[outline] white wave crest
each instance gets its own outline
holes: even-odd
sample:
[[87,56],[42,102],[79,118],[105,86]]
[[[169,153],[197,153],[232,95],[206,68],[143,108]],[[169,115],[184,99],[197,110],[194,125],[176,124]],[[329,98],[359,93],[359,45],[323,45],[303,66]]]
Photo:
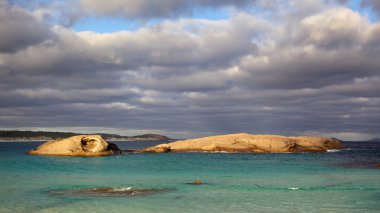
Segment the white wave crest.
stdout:
[[293,190],[298,190],[300,188],[296,187],[288,187],[288,189]]
[[340,152],[342,150],[333,149],[329,149],[331,150],[327,150],[327,152],[332,152],[330,153],[336,152]]

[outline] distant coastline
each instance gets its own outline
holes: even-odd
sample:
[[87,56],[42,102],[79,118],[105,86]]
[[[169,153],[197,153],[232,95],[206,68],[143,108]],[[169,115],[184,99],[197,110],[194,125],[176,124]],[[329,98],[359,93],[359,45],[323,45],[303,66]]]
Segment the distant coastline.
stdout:
[[370,142],[380,142],[380,138],[374,138],[370,140],[367,141]]
[[[5,142],[15,142],[26,141],[24,142],[43,141],[55,140],[69,137],[76,135],[80,135],[84,133],[62,132],[36,131],[29,131],[7,130],[0,130],[0,141]],[[105,139],[109,141],[143,141],[176,140],[174,139],[163,135],[155,134],[147,134],[132,136],[124,136],[116,134],[100,133],[90,133],[93,134],[99,134]]]

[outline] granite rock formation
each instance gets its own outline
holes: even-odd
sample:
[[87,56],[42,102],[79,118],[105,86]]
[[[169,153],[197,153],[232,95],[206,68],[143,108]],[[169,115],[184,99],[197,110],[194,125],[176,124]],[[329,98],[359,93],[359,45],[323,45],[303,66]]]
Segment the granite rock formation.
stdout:
[[32,150],[28,151],[27,154],[36,155],[45,155],[68,156],[106,156],[121,153],[121,150],[114,144],[106,142],[100,135],[78,135],[63,139],[49,141]]
[[325,152],[332,149],[343,149],[344,145],[339,140],[330,138],[301,136],[302,137],[290,137],[275,135],[255,135],[244,133],[240,133],[234,134],[213,136],[193,139],[183,140],[178,141],[166,144],[162,144],[142,150],[145,152],[159,153],[164,152],[241,152],[264,153],[285,153],[308,152]]

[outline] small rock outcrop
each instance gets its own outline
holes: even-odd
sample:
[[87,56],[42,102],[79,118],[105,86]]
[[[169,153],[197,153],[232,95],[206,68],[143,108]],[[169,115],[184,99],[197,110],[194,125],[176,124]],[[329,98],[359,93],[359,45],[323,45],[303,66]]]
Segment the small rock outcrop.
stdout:
[[188,184],[195,185],[200,185],[205,184],[200,180],[194,180],[196,181],[190,183]]
[[343,149],[344,145],[339,140],[335,139],[319,137],[309,137],[305,136],[299,137],[290,137],[275,135],[256,135],[244,133],[240,133],[236,134],[213,136],[186,140],[182,140],[166,144],[162,144],[143,150],[146,152],[158,153],[171,151],[174,152],[239,152],[266,153],[284,153],[307,152],[325,152],[331,149]]
[[34,149],[27,152],[27,154],[36,155],[44,155],[67,156],[107,156],[115,154],[119,154],[122,152],[115,144],[106,142],[100,135],[79,135],[73,136],[68,138],[56,140],[49,141],[41,145]]

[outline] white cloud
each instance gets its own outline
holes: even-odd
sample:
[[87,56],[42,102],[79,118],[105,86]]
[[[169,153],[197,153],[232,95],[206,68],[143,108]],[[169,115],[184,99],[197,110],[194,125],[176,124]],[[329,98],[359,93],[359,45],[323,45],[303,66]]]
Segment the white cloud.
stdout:
[[[214,5],[221,7],[235,5],[235,9],[226,20],[212,20],[182,16],[172,19],[158,8],[157,14],[152,14],[144,5],[128,8],[121,8],[119,15],[150,18],[158,16],[162,18],[155,26],[142,25],[138,30],[107,33],[87,32],[76,32],[69,28],[44,21],[44,12],[40,11],[39,19],[35,18],[38,10],[27,11],[13,4],[11,12],[2,8],[2,15],[10,15],[20,18],[12,20],[4,19],[5,23],[29,24],[44,29],[36,34],[27,34],[35,29],[17,27],[12,29],[23,35],[15,40],[29,40],[21,45],[9,42],[9,37],[0,37],[0,43],[6,44],[0,54],[0,99],[0,114],[0,127],[42,126],[102,128],[156,130],[181,134],[194,135],[240,132],[288,134],[314,131],[319,134],[340,134],[344,137],[358,138],[376,134],[380,119],[379,82],[380,54],[379,23],[372,23],[364,16],[348,8],[323,1],[309,0],[296,6],[295,1],[279,4],[266,5],[268,9],[258,14],[250,12],[243,1],[236,3],[229,1],[196,1],[196,6],[208,7]],[[95,8],[86,7],[98,15],[112,13],[120,2],[114,1],[102,8],[103,3],[88,1]],[[175,7],[175,2],[167,1],[167,8]],[[186,12],[178,7],[175,16]]]

